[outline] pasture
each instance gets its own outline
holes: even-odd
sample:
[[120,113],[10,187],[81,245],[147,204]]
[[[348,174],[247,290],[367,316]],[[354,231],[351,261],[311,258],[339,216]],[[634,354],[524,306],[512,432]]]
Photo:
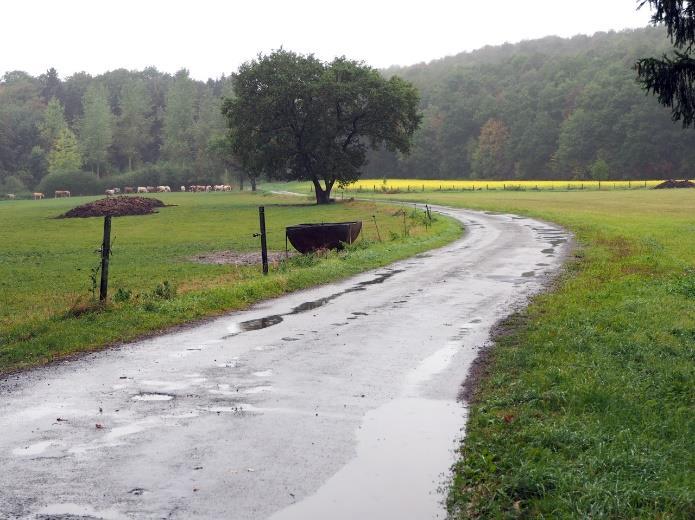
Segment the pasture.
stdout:
[[[454,518],[695,518],[695,296],[695,189],[675,190],[536,192],[489,191],[405,193],[375,196],[527,215],[558,223],[575,232],[577,243],[574,256],[552,290],[536,298],[526,310],[503,323],[473,397],[466,438],[450,492],[449,508]],[[309,190],[304,184],[297,191]]]
[[[110,270],[110,304],[104,308],[94,303],[92,293],[92,270],[98,263],[103,219],[54,219],[70,208],[94,199],[89,197],[0,202],[0,373],[43,363],[74,353],[132,339],[179,324],[245,307],[261,299],[351,275],[451,241],[461,233],[458,224],[440,217],[426,230],[421,218],[407,218],[409,237],[402,237],[403,219],[397,208],[361,202],[316,206],[300,198],[246,193],[164,193],[154,195],[170,205],[154,215],[113,218],[113,253]],[[344,253],[294,258],[271,266],[270,276],[262,277],[259,266],[215,265],[192,262],[191,257],[215,251],[259,252],[259,239],[251,236],[258,231],[258,205],[266,206],[269,250],[285,251],[284,226],[305,222],[364,220],[363,232],[357,242]],[[379,242],[371,216],[375,214],[383,242]]]

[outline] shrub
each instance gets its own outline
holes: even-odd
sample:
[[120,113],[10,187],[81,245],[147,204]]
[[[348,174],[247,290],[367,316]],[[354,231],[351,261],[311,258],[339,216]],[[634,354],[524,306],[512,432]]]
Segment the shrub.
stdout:
[[22,181],[18,177],[14,176],[10,176],[5,178],[4,182],[0,183],[0,197],[7,193],[18,194],[27,191],[27,189]]
[[115,302],[125,302],[131,299],[132,293],[132,291],[127,289],[119,288],[118,288],[113,298]]
[[72,171],[70,172],[64,172],[50,173],[44,177],[38,186],[37,190],[44,193],[49,197],[55,190],[66,190],[70,191],[72,195],[91,195],[103,193],[104,187],[104,181],[99,179],[92,173],[81,171]]
[[151,295],[154,298],[159,299],[163,299],[167,300],[172,299],[176,296],[176,287],[166,280],[162,283],[157,285],[154,289]]

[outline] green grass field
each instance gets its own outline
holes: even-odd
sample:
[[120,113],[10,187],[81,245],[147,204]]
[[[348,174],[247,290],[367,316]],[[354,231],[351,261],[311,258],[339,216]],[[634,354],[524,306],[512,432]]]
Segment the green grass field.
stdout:
[[[0,202],[0,373],[48,362],[79,351],[91,350],[160,330],[174,325],[248,306],[259,300],[367,270],[451,241],[461,233],[459,224],[440,217],[428,231],[417,220],[409,219],[410,237],[394,239],[403,230],[403,216],[394,214],[397,208],[369,203],[345,203],[318,207],[301,198],[244,193],[157,194],[168,205],[156,215],[114,218],[112,236],[114,240],[110,271],[111,304],[102,310],[92,301],[90,271],[100,262],[96,250],[100,247],[103,219],[53,219],[72,207],[95,198]],[[266,206],[269,249],[285,251],[284,226],[305,222],[364,220],[363,232],[355,245],[345,253],[316,257],[297,257],[271,267],[270,276],[262,277],[259,266],[210,265],[190,261],[196,254],[220,250],[259,251],[259,239],[252,236],[258,229],[258,205]],[[383,242],[379,244],[371,216],[376,215]],[[174,295],[162,285],[165,281],[176,289]],[[115,298],[120,289],[120,297],[130,293],[129,299]]]
[[695,190],[539,193],[529,192],[490,192],[397,194],[397,199],[531,215],[571,228],[578,240],[575,255],[554,290],[537,297],[524,313],[509,319],[490,354],[487,371],[472,403],[467,432],[449,496],[449,509],[454,518],[695,518]]

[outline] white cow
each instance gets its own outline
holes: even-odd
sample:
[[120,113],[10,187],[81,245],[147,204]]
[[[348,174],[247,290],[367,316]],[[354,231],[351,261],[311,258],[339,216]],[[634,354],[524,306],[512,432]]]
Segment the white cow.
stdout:
[[147,193],[148,191],[147,187],[142,186],[138,186],[137,189],[137,193]]

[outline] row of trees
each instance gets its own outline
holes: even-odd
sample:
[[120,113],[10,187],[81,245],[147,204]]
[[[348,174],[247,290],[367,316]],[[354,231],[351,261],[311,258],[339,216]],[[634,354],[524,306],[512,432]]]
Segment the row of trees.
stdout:
[[132,171],[151,164],[167,165],[169,170],[177,173],[176,181],[203,183],[218,181],[231,168],[225,148],[226,124],[221,112],[222,97],[231,93],[231,79],[224,77],[204,83],[191,79],[187,71],[182,70],[172,76],[150,68],[143,71],[117,70],[95,77],[80,72],[61,81],[55,68],[36,78],[19,71],[6,73],[0,82],[0,182],[10,191],[36,187],[48,176],[83,170],[90,171],[97,177]]
[[421,129],[417,132],[410,157],[383,151],[372,155],[366,175],[378,177],[574,179],[604,174],[616,178],[652,178],[691,177],[695,160],[695,132],[685,131],[671,120],[671,113],[643,90],[637,81],[634,65],[641,57],[668,53],[671,47],[664,28],[647,28],[563,39],[555,37],[485,48],[425,64],[385,70],[386,75],[396,74],[414,83],[421,92],[424,118]]

